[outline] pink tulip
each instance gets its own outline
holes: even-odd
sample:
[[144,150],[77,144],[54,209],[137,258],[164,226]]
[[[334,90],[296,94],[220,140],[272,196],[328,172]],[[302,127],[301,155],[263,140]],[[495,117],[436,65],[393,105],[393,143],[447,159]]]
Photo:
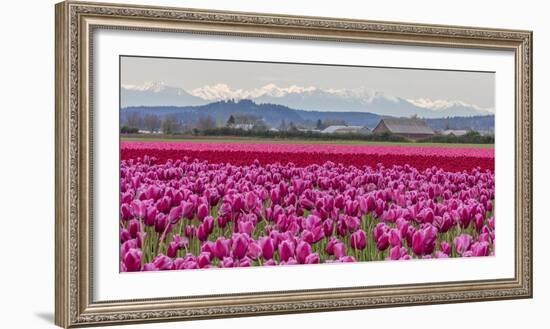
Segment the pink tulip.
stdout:
[[226,239],[222,237],[218,237],[218,238],[215,243],[214,248],[214,254],[218,259],[223,260],[224,258],[229,256],[230,250],[230,246],[231,240],[226,240]]
[[130,205],[132,212],[135,217],[143,219],[145,217],[146,211],[146,207],[147,207],[145,203],[137,200],[134,200]]
[[201,224],[205,225],[206,231],[207,229],[208,234],[210,234],[213,232],[214,226],[214,218],[211,216],[207,216],[203,219],[203,223]]
[[332,236],[334,229],[334,223],[332,219],[326,219],[322,224],[323,232],[326,237]]
[[132,249],[139,249],[137,239],[130,239],[126,241],[120,246],[120,256],[121,258],[125,256],[124,255]]
[[193,219],[195,210],[195,207],[193,203],[191,202],[183,201],[180,206],[182,210],[182,212],[181,216],[190,220]]
[[167,225],[171,225],[170,224],[166,215],[162,213],[158,213],[156,218],[155,221],[155,231],[158,233],[163,233]]
[[172,242],[168,245],[167,252],[167,256],[172,258],[176,257],[179,247],[177,243]]
[[173,224],[175,224],[181,219],[183,211],[181,206],[178,206],[171,209],[168,216],[168,221]]
[[391,229],[389,233],[389,240],[390,244],[394,247],[397,246],[401,247],[402,245],[402,235],[400,230],[393,228],[395,229]]
[[296,260],[301,264],[305,263],[305,260],[308,255],[312,253],[312,249],[310,244],[308,242],[302,241],[297,244],[296,251]]
[[310,253],[305,259],[304,263],[307,264],[316,264],[320,263],[320,257],[318,253]]
[[158,254],[153,261],[153,264],[160,270],[171,270],[173,267],[173,262],[171,258],[162,254]]
[[141,267],[142,253],[140,249],[132,248],[125,254],[122,261],[123,263],[123,267],[125,271],[130,272],[140,271]]
[[334,255],[334,247],[337,243],[341,242],[335,237],[331,237],[328,242],[325,248],[325,251],[330,255]]
[[240,233],[244,233],[250,236],[251,236],[254,229],[254,225],[253,223],[249,221],[244,221],[242,220],[238,222],[238,232]]
[[239,233],[235,233],[232,238],[232,254],[234,258],[240,259],[242,258],[246,255],[249,243],[249,240],[248,235]]
[[453,226],[454,222],[452,218],[448,213],[444,213],[443,216],[435,216],[434,219],[433,223],[435,227],[440,231],[438,232],[444,233],[446,232]]
[[121,205],[120,211],[120,215],[122,220],[127,220],[133,218],[133,215],[130,206],[127,204],[125,203]]
[[260,237],[259,242],[262,252],[263,257],[266,259],[272,259],[273,257],[274,252],[275,248],[274,244],[273,239],[272,239],[268,237]]
[[247,257],[243,257],[245,258],[239,260],[238,263],[238,267],[250,267],[252,264],[252,260]]
[[478,232],[481,231],[482,228],[484,224],[484,219],[485,219],[483,215],[479,213],[477,213],[474,217],[474,221],[476,229]]
[[407,255],[407,249],[403,247],[396,245],[390,249],[389,256],[390,259],[393,260],[398,260]]
[[158,271],[159,269],[152,263],[147,263],[143,265],[142,270],[143,271]]
[[344,257],[346,254],[346,246],[344,243],[338,242],[333,246],[333,252],[335,257],[338,258]]
[[208,207],[206,204],[202,203],[198,206],[197,211],[197,219],[198,217],[199,221],[203,221],[203,219],[207,216],[209,212]]
[[427,255],[432,253],[435,247],[435,243],[437,236],[437,229],[429,224],[429,225],[419,229],[413,234],[412,241],[412,248],[414,253],[419,256]]
[[249,210],[253,210],[255,207],[258,199],[257,195],[253,192],[248,192],[246,195],[246,208]]
[[151,206],[147,207],[147,208],[144,220],[144,224],[148,226],[154,226],[156,217],[158,213],[157,207]]
[[366,232],[361,229],[356,231],[350,236],[350,245],[352,248],[361,250],[365,249],[367,244]]
[[386,249],[387,249],[390,244],[389,238],[390,240],[390,235],[388,232],[384,232],[386,233],[381,234],[376,241],[376,246],[378,250],[382,251]]
[[191,225],[187,225],[184,230],[184,233],[186,237],[191,238],[195,236],[196,234],[197,229],[193,226]]
[[235,266],[235,262],[233,258],[229,257],[224,257],[220,265],[224,268],[230,268]]
[[339,261],[345,263],[352,262],[356,262],[355,258],[352,256],[343,256],[339,258]]
[[482,242],[475,242],[471,247],[472,256],[477,257],[488,256],[490,251],[489,247],[489,243],[485,241],[480,241]]
[[197,263],[199,268],[204,268],[210,265],[211,259],[211,255],[210,253],[202,252],[197,258]]
[[454,247],[457,253],[461,255],[462,255],[467,251],[469,250],[473,240],[471,236],[467,234],[461,234],[454,239]]
[[119,234],[120,238],[120,242],[123,243],[128,240],[132,238],[128,230],[126,229],[122,229]]
[[209,235],[208,228],[208,226],[204,225],[204,223],[200,225],[199,224],[197,231],[196,230],[196,235],[199,240],[203,242],[207,240]]
[[249,243],[248,248],[247,257],[251,258],[251,259],[255,260],[261,257],[262,255],[262,249],[259,242],[255,241],[253,241]]
[[287,240],[285,240],[280,243],[278,247],[279,255],[281,261],[288,261],[288,259],[294,256],[294,244]]
[[440,244],[440,248],[441,252],[446,253],[444,254],[450,255],[451,253],[451,246],[448,242],[444,241],[443,240]]
[[140,223],[138,220],[134,219],[128,222],[128,231],[130,235],[132,238],[136,238],[138,233],[140,230]]
[[293,257],[288,258],[286,261],[281,261],[281,265],[297,265],[299,264],[297,260]]
[[435,258],[447,258],[450,256],[445,253],[440,251],[436,251],[435,254]]

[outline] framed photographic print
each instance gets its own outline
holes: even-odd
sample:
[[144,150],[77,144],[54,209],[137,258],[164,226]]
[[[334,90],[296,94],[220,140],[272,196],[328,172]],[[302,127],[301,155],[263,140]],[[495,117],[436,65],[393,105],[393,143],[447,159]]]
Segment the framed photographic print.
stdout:
[[56,5],[56,324],[63,327],[321,311],[521,298],[532,297],[532,32],[526,31],[199,10],[65,1]]

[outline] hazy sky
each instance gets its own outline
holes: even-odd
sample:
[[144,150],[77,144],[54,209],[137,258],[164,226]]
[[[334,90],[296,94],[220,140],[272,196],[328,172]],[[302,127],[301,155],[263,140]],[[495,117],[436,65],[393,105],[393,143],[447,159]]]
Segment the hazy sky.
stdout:
[[209,85],[224,83],[234,89],[247,89],[258,88],[272,83],[280,87],[286,87],[294,85],[305,87],[311,86],[323,89],[345,89],[366,88],[407,99],[429,98],[435,100],[456,100],[486,108],[494,108],[494,72],[471,72],[392,68],[358,67],[298,64],[288,64],[245,62],[157,58],[134,57],[121,57],[121,85],[142,85],[148,82],[162,82],[167,85],[188,90]]

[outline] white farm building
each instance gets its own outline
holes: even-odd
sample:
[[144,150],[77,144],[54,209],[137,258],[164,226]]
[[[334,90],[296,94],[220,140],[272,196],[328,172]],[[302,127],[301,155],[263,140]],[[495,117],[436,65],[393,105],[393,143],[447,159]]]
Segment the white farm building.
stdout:
[[321,131],[322,133],[327,134],[345,134],[350,133],[366,135],[371,134],[371,130],[367,127],[361,126],[357,126],[337,125],[333,125],[328,127]]

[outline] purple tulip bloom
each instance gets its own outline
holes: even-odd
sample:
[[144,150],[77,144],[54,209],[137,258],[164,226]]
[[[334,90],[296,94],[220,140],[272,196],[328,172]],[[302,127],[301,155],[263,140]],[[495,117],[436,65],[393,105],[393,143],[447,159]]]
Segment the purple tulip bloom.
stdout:
[[259,240],[259,244],[261,248],[263,257],[266,259],[272,259],[274,254],[275,248],[273,240],[269,237],[261,237]]
[[366,248],[367,242],[366,232],[360,229],[351,234],[350,241],[350,246],[355,249],[362,250]]
[[197,211],[197,218],[202,222],[206,216],[208,216],[209,211],[208,208],[207,204],[202,203],[198,206]]
[[471,248],[472,256],[477,257],[488,256],[489,254],[490,249],[489,244],[487,241],[482,241],[480,242],[476,242],[472,244]]
[[255,241],[253,241],[249,243],[248,248],[247,257],[252,258],[250,259],[255,260],[261,257],[262,255],[262,249],[259,242]]
[[390,249],[389,258],[389,259],[394,260],[399,260],[406,255],[407,255],[407,249],[403,247],[396,245]]
[[239,233],[235,233],[232,238],[232,254],[234,258],[240,259],[242,258],[246,255],[249,243],[249,240],[248,235]]
[[297,244],[296,251],[296,260],[301,264],[305,263],[305,260],[308,255],[312,253],[312,249],[310,244],[308,242],[302,241]]
[[454,239],[454,247],[456,252],[461,255],[464,255],[465,252],[469,250],[473,240],[471,236],[467,234],[461,234]]
[[153,264],[160,270],[171,270],[173,267],[173,262],[171,258],[162,254],[158,254],[153,261]]
[[344,243],[338,242],[334,244],[333,249],[334,256],[337,258],[340,258],[345,256],[347,251],[346,250],[346,246]]
[[310,253],[305,259],[304,263],[307,264],[316,264],[320,263],[320,257],[318,253]]
[[440,248],[441,252],[442,252],[448,255],[448,257],[451,253],[451,246],[448,242],[444,241],[443,240],[440,244]]
[[279,255],[281,261],[288,261],[288,259],[294,256],[294,245],[291,241],[285,240],[280,243],[278,247]]
[[230,252],[230,250],[231,240],[228,240],[222,237],[219,237],[216,241],[214,245],[214,251],[213,249],[214,254],[218,259],[223,260],[224,258],[229,256]]
[[123,257],[122,261],[123,263],[123,267],[125,271],[130,272],[141,271],[142,251],[139,249],[133,248],[127,251]]

